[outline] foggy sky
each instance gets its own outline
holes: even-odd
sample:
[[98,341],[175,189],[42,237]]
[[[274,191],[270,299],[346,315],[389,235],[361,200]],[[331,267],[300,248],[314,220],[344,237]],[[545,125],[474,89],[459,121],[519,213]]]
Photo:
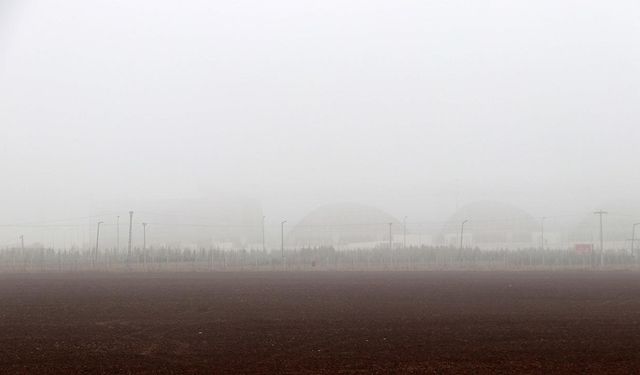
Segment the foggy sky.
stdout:
[[374,205],[402,218],[430,219],[452,214],[456,205],[480,199],[504,200],[538,215],[589,210],[611,201],[636,200],[640,186],[640,4],[636,1],[270,1],[88,1],[0,0],[0,222],[15,222],[85,213],[103,201],[199,197],[233,194],[261,201],[267,216],[297,218],[322,203],[352,201]]

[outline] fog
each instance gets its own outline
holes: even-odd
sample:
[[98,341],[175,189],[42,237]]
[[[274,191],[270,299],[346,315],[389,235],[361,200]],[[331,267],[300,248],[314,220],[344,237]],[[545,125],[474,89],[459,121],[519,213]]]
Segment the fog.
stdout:
[[[137,210],[163,200],[244,200],[256,202],[273,227],[283,220],[295,223],[318,206],[350,201],[377,207],[399,218],[407,216],[411,222],[445,221],[462,205],[477,201],[501,201],[520,207],[536,217],[587,213],[613,202],[637,202],[640,189],[639,149],[640,141],[640,4],[636,1],[319,1],[88,1],[0,0],[0,224],[7,225]],[[8,241],[19,234],[11,227],[2,233]]]

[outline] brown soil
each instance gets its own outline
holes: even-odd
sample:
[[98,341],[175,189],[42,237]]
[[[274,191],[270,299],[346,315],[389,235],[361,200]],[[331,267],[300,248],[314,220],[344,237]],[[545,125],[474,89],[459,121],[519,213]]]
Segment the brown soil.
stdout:
[[109,275],[63,274],[0,275],[0,373],[324,373],[476,373],[634,373],[640,369],[640,274],[628,272],[496,272],[294,273],[244,273],[196,274],[125,274]]

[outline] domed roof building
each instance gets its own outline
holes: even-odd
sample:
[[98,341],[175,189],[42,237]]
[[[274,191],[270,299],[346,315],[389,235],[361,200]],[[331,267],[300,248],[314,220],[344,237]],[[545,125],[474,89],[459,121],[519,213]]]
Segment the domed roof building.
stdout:
[[460,234],[463,221],[467,221],[464,226],[463,247],[477,247],[483,249],[513,249],[534,247],[539,245],[536,236],[540,231],[540,225],[532,215],[517,207],[505,203],[489,201],[482,201],[469,204],[459,209],[445,224],[439,237],[440,241],[443,245],[458,247],[460,243]]
[[389,240],[390,222],[392,234],[396,235],[402,232],[402,224],[390,214],[376,208],[357,204],[348,203],[327,205],[316,209],[303,218],[293,229],[288,236],[287,242],[298,247],[309,247],[332,246],[336,248],[369,248],[383,246],[387,246]]

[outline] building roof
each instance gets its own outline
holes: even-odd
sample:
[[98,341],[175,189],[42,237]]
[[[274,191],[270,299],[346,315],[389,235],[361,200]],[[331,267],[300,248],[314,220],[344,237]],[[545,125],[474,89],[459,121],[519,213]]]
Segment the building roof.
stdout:
[[389,240],[389,222],[393,233],[400,233],[403,225],[391,215],[377,208],[353,203],[344,203],[342,204],[333,204],[320,207],[312,211],[299,222],[289,234],[289,242],[298,246],[337,246],[358,243],[368,243],[385,242]]
[[459,234],[462,222],[466,220],[464,231],[466,235],[472,236],[473,246],[480,246],[484,244],[507,247],[511,244],[526,244],[531,242],[533,233],[539,231],[539,224],[532,215],[517,207],[503,202],[487,201],[479,201],[464,206],[451,216],[442,229],[440,240],[444,242],[446,237]]

